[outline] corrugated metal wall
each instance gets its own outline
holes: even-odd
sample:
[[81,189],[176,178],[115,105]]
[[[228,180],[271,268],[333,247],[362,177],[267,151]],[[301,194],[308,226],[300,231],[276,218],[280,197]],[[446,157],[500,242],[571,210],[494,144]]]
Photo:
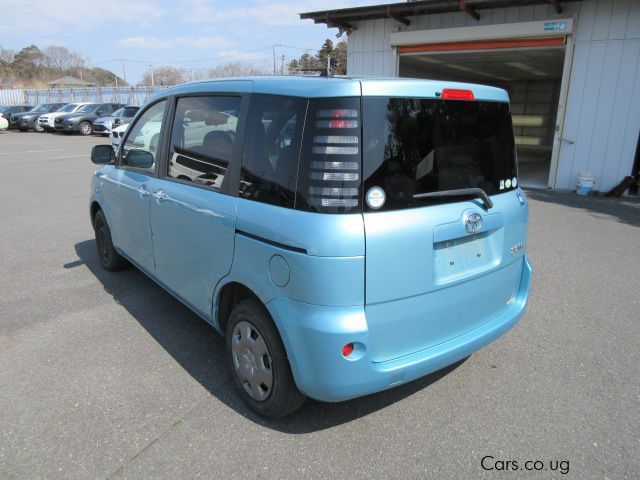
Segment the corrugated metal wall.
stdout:
[[596,189],[607,191],[626,175],[631,173],[640,126],[640,0],[588,0],[583,2],[563,3],[563,11],[559,16],[550,4],[479,11],[481,16],[479,23],[462,12],[413,17],[408,28],[392,19],[384,19],[361,22],[349,38],[348,63],[348,75],[397,76],[397,56],[389,44],[389,35],[392,31],[436,29],[574,17],[576,21],[573,37],[575,45],[563,135],[576,143],[562,142],[555,184],[558,189],[574,189],[578,173],[582,171],[593,171],[597,176]]

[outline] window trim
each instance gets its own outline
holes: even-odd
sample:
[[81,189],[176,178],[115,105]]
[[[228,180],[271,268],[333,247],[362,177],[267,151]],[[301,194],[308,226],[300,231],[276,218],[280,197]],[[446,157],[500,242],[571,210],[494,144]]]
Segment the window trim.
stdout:
[[[174,182],[238,198],[240,171],[240,164],[244,150],[245,130],[251,94],[242,92],[213,91],[205,92],[190,92],[169,97],[171,102],[167,112],[170,116],[165,117],[168,127],[164,133],[164,144],[161,151],[162,157],[156,162],[157,170],[157,176],[164,181]],[[233,150],[227,169],[227,172],[219,189],[172,177],[168,173],[171,137],[175,121],[175,114],[179,99],[195,97],[240,97],[240,105]]]
[[121,140],[116,159],[115,167],[119,169],[132,171],[156,178],[158,177],[159,167],[161,155],[164,151],[167,121],[170,104],[169,102],[171,97],[157,98],[154,102],[147,105],[139,110],[134,118],[131,122],[132,127],[136,125],[142,115],[159,103],[165,101],[166,103],[163,115],[162,122],[159,134],[159,141],[153,173],[152,173],[147,169],[140,168],[122,164],[122,146],[124,145],[133,129],[127,128],[126,134]]

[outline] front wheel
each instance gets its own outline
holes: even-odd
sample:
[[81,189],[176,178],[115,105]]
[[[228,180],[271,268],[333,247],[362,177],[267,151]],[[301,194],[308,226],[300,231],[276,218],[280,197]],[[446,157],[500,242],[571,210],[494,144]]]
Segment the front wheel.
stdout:
[[86,136],[91,134],[93,130],[91,123],[87,121],[84,121],[80,123],[79,127],[79,131],[82,135]]
[[44,128],[40,126],[36,121],[33,125],[33,129],[35,132],[42,133],[44,132]]
[[94,229],[98,254],[102,267],[109,271],[117,271],[126,268],[129,264],[115,249],[112,242],[109,226],[102,210],[98,210],[94,219]]
[[256,299],[246,299],[237,304],[232,311],[226,330],[227,355],[234,382],[243,399],[253,411],[266,417],[275,418],[286,416],[301,407],[306,397],[298,390],[295,384],[285,349],[277,329],[265,308]]

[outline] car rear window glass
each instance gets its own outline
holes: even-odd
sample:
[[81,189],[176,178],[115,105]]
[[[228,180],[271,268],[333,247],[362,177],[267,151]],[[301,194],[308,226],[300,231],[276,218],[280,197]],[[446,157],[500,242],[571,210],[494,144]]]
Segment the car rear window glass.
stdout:
[[[363,99],[363,160],[364,194],[373,188],[382,189],[386,198],[380,210],[404,209],[439,203],[459,201],[461,197],[442,197],[414,198],[418,194],[469,188],[480,188],[490,195],[514,189],[517,185],[516,155],[510,111],[507,103],[499,102],[369,97]],[[372,209],[365,201],[365,210]]]
[[138,107],[124,107],[121,116],[126,117],[131,117],[135,116],[135,115],[139,109]]

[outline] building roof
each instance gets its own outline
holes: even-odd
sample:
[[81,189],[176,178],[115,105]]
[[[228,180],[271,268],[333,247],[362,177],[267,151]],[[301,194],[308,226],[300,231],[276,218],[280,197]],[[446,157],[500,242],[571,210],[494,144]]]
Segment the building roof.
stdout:
[[47,83],[49,86],[60,87],[70,87],[85,86],[89,86],[93,85],[89,82],[86,82],[77,78],[69,76],[64,76],[60,78]]
[[[482,14],[481,10],[497,8],[543,4],[552,4],[558,14],[562,12],[562,6],[560,0],[422,0],[420,1],[410,1],[402,3],[391,3],[361,7],[329,10],[304,13],[299,14],[301,19],[313,19],[315,23],[324,23],[329,27],[338,28],[342,31],[350,31],[355,29],[354,23],[358,21],[386,18],[393,18],[399,22],[408,25],[412,22],[408,17],[422,15],[463,11],[478,21]],[[571,1],[582,1],[580,0],[567,0]]]

